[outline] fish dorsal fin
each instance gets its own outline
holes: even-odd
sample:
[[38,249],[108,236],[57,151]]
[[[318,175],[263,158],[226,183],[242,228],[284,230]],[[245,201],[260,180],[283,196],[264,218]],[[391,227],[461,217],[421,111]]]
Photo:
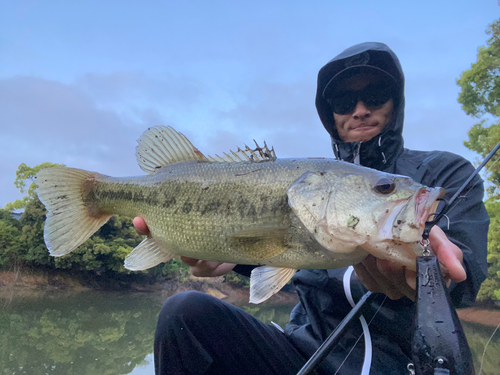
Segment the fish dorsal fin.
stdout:
[[161,126],[156,126],[145,131],[137,141],[138,145],[136,148],[136,156],[138,163],[142,170],[148,173],[153,173],[158,169],[169,164],[191,160],[208,160],[183,134],[178,132],[171,127]]
[[252,149],[245,144],[245,149],[238,148],[236,152],[230,150],[230,154],[224,153],[223,157],[216,155],[214,157],[208,156],[207,158],[210,162],[225,163],[242,163],[240,162],[249,163],[256,163],[272,161],[276,161],[276,156],[274,148],[269,149],[265,141],[264,143],[264,147],[260,147],[254,139],[257,148]]

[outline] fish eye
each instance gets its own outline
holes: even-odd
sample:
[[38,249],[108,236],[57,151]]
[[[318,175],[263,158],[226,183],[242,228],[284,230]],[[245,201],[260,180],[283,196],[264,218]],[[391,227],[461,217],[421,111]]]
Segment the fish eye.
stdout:
[[388,194],[392,193],[395,189],[396,185],[393,181],[388,178],[383,178],[379,179],[375,185],[374,189],[379,193],[384,194]]

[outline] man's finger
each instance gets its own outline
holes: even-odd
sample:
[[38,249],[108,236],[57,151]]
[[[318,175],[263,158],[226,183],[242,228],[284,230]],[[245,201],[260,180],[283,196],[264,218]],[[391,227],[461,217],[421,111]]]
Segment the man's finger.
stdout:
[[[397,290],[396,295],[401,294],[405,295],[412,300],[415,300],[415,290],[407,281],[405,270],[405,267],[398,264],[389,260],[377,259],[376,262],[377,267],[380,272],[381,277],[386,278],[389,286],[393,289]],[[412,284],[416,285],[416,281]]]
[[371,275],[368,271],[363,263],[362,262],[353,266],[356,276],[362,283],[367,289],[374,293],[378,293],[382,292],[379,285]]
[[147,226],[146,222],[140,217],[135,217],[133,220],[133,224],[138,234],[143,235],[149,235],[150,233],[149,229]]
[[[358,264],[361,277],[360,279],[367,289],[373,292],[378,292],[386,294],[389,298],[395,300],[400,298],[406,295],[400,291],[398,286],[393,285],[383,274],[379,271],[377,263],[377,258],[370,255],[368,257],[359,264]],[[359,276],[358,271],[357,274]]]
[[458,282],[464,281],[467,276],[462,264],[463,254],[459,247],[451,242],[441,228],[434,226],[429,234],[429,238],[432,250],[433,250],[442,265],[442,270],[445,271],[451,280]]
[[405,268],[405,276],[406,282],[409,286],[409,287],[415,291],[416,291],[416,272],[411,270],[407,268]]
[[197,265],[199,261],[199,259],[188,257],[182,256],[180,257],[181,261],[182,261],[189,266],[193,267]]

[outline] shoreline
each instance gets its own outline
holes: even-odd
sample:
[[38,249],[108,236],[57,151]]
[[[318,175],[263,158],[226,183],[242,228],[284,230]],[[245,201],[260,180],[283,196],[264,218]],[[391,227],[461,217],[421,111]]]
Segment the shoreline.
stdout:
[[[224,282],[224,277],[208,278],[202,278],[189,275],[185,281],[170,279],[150,283],[147,279],[132,276],[121,280],[111,280],[95,275],[84,280],[81,275],[71,275],[65,272],[45,272],[38,270],[30,271],[0,271],[0,299],[10,299],[14,297],[34,297],[53,292],[62,292],[70,294],[76,294],[87,291],[124,291],[150,293],[154,294],[163,299],[180,292],[191,290],[201,291],[221,299],[226,299],[232,302],[249,302],[249,288],[239,287],[233,284]],[[460,320],[495,327],[500,325],[500,309],[490,308],[479,306],[456,310]],[[298,296],[293,290],[286,288],[270,298],[270,302],[279,304],[298,303]]]
[[460,319],[467,322],[479,324],[487,326],[496,327],[500,325],[500,310],[489,309],[481,307],[469,307],[471,308],[458,309],[457,313]]
[[[231,283],[224,282],[224,277],[204,278],[188,275],[183,281],[168,279],[152,282],[150,278],[146,278],[141,275],[127,275],[118,279],[110,279],[104,276],[95,275],[85,278],[80,275],[72,275],[66,272],[44,272],[40,270],[30,271],[0,271],[0,299],[10,299],[17,297],[35,298],[47,293],[59,293],[76,294],[88,291],[111,291],[141,293],[151,293],[163,299],[180,292],[191,290],[200,291],[221,299],[226,299],[232,302],[249,302],[249,288],[242,287]],[[268,299],[272,303],[280,304],[297,303],[298,297],[296,293],[286,288]]]

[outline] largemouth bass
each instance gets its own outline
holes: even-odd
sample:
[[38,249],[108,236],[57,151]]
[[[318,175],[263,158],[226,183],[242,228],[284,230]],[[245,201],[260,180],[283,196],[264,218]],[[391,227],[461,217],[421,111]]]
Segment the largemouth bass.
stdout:
[[131,270],[143,270],[179,256],[187,256],[205,260],[262,266],[251,272],[250,302],[262,302],[281,289],[298,269],[330,269],[356,264],[370,253],[380,258],[392,260],[413,269],[426,218],[436,209],[438,199],[444,195],[444,189],[425,187],[404,176],[394,175],[331,159],[277,159],[273,150],[267,147],[241,150],[219,157],[206,157],[182,134],[169,127],[155,127],[147,130],[138,141],[136,155],[140,166],[148,175],[136,177],[115,178],[92,172],[69,168],[51,168],[40,171],[37,176],[38,196],[48,210],[43,236],[51,255],[62,256],[74,250],[103,225],[114,214],[145,218],[151,233],[125,260],[125,267]]

